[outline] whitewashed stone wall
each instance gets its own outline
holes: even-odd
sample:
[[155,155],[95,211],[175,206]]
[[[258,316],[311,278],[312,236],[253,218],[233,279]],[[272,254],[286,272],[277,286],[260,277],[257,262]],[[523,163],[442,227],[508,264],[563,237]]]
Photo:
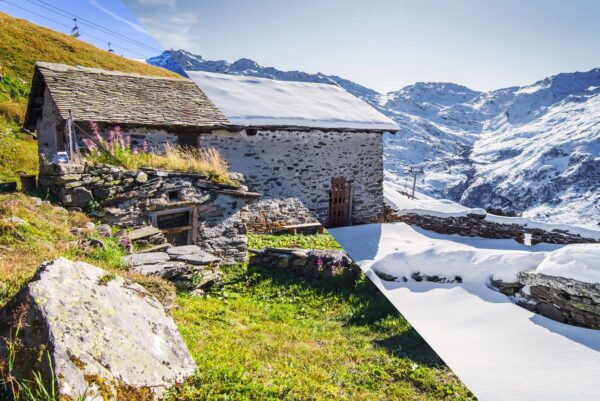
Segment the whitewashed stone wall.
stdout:
[[175,144],[179,143],[176,134],[170,133],[163,129],[132,128],[134,129],[124,130],[124,136],[129,136],[132,147],[141,150],[146,146],[149,150],[161,151],[166,143]]
[[269,130],[258,130],[255,135],[248,135],[246,131],[239,133],[216,131],[211,134],[200,134],[200,146],[217,148],[230,163],[232,170],[241,172],[252,189],[272,197],[297,197],[323,223],[327,223],[329,212],[329,195],[332,177],[344,177],[352,181],[353,197],[352,223],[359,224],[380,221],[383,216],[383,149],[382,134],[367,132],[341,132]]

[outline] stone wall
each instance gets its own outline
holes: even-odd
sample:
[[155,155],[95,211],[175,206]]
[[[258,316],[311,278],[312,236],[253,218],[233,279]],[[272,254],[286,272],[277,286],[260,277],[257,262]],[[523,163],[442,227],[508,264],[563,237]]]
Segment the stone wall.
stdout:
[[63,128],[65,123],[61,118],[56,106],[51,97],[47,88],[46,87],[44,94],[44,102],[42,106],[42,118],[38,120],[36,128],[38,135],[38,151],[39,155],[44,157],[48,160],[51,160],[52,156],[57,152],[59,146],[58,144],[58,140],[63,138]]
[[250,231],[258,233],[266,233],[279,232],[284,226],[301,224],[318,223],[318,221],[298,198],[263,198],[247,206],[248,212],[247,226]]
[[83,209],[99,217],[102,222],[123,227],[138,227],[152,223],[152,217],[155,212],[180,209],[193,209],[197,228],[192,234],[193,241],[205,250],[221,258],[225,264],[237,263],[245,260],[247,255],[246,219],[247,215],[246,205],[257,199],[260,195],[246,191],[243,186],[239,188],[216,184],[199,175],[149,170],[127,170],[112,166],[96,166],[73,164],[41,164],[39,180],[40,187],[44,188],[65,207]]
[[231,165],[232,169],[245,174],[247,182],[252,189],[274,198],[297,198],[310,210],[321,223],[327,224],[329,215],[329,195],[332,177],[344,177],[352,182],[353,197],[352,224],[360,224],[380,221],[383,217],[383,151],[382,134],[369,132],[356,132],[265,130],[253,132],[234,133],[223,131],[216,131],[211,134],[200,134],[199,146],[218,148]]
[[356,278],[361,274],[361,270],[345,252],[332,250],[315,250],[284,248],[267,248],[262,250],[251,250],[252,255],[249,263],[249,267],[257,267],[289,270],[305,277],[320,279],[326,279],[344,276],[352,278]]
[[438,217],[427,215],[422,215],[410,213],[401,215],[394,214],[391,210],[386,210],[386,221],[393,222],[402,222],[420,227],[427,230],[443,234],[456,234],[469,237],[480,237],[500,239],[514,239],[523,244],[526,233],[531,235],[531,244],[534,245],[542,242],[560,244],[583,243],[598,243],[598,240],[587,238],[561,230],[547,231],[516,224],[501,224],[484,220],[484,216],[480,215],[470,215],[463,217]]
[[517,282],[511,283],[492,281],[492,285],[505,295],[512,296],[517,304],[531,311],[563,323],[596,329],[600,329],[600,283],[593,284],[568,278],[549,276],[532,272],[520,272],[517,277]]

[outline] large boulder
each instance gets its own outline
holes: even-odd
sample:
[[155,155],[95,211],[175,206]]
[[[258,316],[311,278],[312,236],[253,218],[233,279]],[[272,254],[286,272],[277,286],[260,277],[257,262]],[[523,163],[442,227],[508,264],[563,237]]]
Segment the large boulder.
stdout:
[[171,317],[166,314],[162,305],[142,287],[91,265],[62,259],[42,265],[35,277],[0,313],[0,335],[6,337],[15,334],[16,319],[21,317],[15,373],[22,378],[31,377],[33,372],[40,372],[47,386],[54,380],[56,389],[62,399],[79,399],[84,393],[87,400],[115,400],[138,399],[151,400],[160,396],[168,387],[181,382],[195,371],[196,367]]

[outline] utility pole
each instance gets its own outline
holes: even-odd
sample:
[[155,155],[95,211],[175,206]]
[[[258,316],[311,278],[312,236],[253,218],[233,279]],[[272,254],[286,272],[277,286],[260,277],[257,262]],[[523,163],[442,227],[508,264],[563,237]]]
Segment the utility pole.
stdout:
[[417,177],[420,174],[424,174],[424,170],[421,168],[417,168],[413,166],[410,166],[408,173],[412,175],[413,176],[413,180],[412,193],[411,195],[412,199],[415,199],[415,193]]

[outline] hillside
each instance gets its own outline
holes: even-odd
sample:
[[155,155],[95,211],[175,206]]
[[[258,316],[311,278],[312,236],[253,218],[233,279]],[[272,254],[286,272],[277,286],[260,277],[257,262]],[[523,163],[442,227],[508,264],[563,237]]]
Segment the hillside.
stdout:
[[15,18],[0,12],[0,70],[1,79],[0,84],[0,115],[10,120],[21,121],[24,111],[24,105],[27,98],[29,82],[33,73],[33,68],[36,61],[43,61],[102,68],[137,73],[146,75],[167,76],[179,76],[170,71],[125,58],[100,49],[65,34],[39,26],[25,20]]
[[37,144],[27,136],[18,133],[25,111],[33,69],[36,61],[46,61],[124,71],[148,75],[176,77],[180,76],[167,70],[112,54],[62,33],[51,30],[0,12],[0,85],[0,181],[15,180],[15,172],[35,173],[37,166]]
[[440,198],[448,198],[472,207],[499,208],[543,221],[594,226],[600,222],[600,70],[560,74],[546,78],[528,86],[507,88],[486,92],[480,92],[452,83],[417,83],[385,95],[335,75],[309,74],[299,71],[281,71],[271,67],[264,67],[247,58],[231,63],[222,60],[211,61],[182,50],[170,50],[146,61],[179,72],[183,69],[265,77],[274,79],[335,83],[394,119],[401,127],[400,132],[385,138],[385,166],[387,178],[402,185],[409,183],[405,173],[407,166],[414,165],[424,168],[425,174],[419,178],[418,187],[423,193]]

